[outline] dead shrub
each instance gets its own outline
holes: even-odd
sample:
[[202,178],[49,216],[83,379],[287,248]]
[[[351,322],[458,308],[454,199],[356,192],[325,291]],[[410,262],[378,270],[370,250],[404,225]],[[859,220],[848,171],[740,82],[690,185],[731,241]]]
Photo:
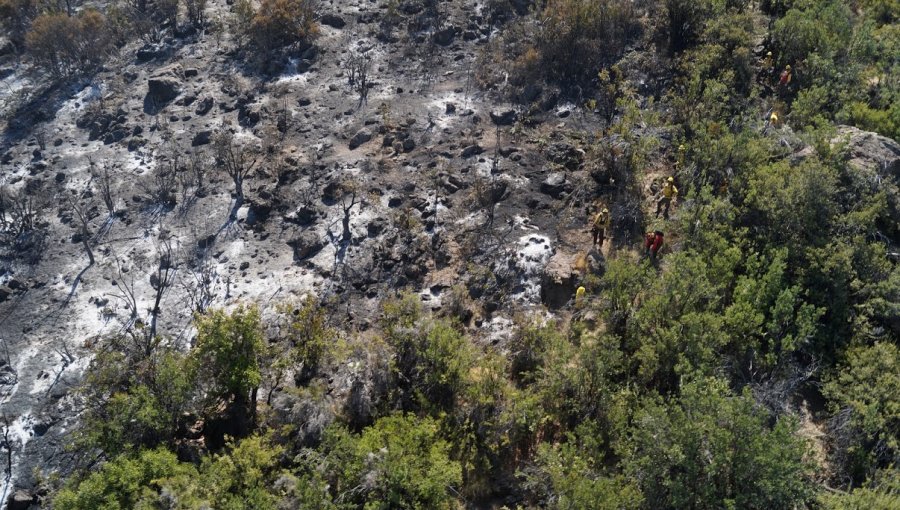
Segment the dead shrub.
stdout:
[[314,0],[262,0],[249,25],[249,36],[255,46],[262,52],[267,54],[298,42],[305,41],[316,33],[315,17],[316,13]]
[[70,76],[89,71],[97,67],[111,50],[113,39],[105,17],[96,10],[89,9],[81,12],[77,17],[70,17],[64,14],[42,14],[35,19],[26,37],[26,43],[29,53],[36,64],[58,77]]

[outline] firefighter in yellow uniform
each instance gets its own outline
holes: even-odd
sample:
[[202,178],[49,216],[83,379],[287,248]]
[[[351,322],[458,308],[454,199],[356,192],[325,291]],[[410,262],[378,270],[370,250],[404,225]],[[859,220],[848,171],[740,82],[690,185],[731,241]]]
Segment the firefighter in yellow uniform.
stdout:
[[576,308],[582,308],[586,291],[585,287],[579,286],[576,291],[575,298],[575,304]]
[[603,242],[610,227],[610,215],[607,208],[603,208],[600,212],[595,215],[592,222],[591,230],[593,237],[593,245],[602,247]]
[[669,177],[666,182],[661,191],[661,196],[657,203],[656,216],[657,218],[662,210],[665,219],[669,219],[669,209],[672,202],[678,195],[678,190],[674,183],[674,177]]

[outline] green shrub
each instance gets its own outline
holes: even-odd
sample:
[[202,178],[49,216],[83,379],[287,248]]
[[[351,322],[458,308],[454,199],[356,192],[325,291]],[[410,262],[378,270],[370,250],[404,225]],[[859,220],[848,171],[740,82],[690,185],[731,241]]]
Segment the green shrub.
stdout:
[[73,510],[109,510],[144,509],[159,508],[154,504],[158,497],[158,493],[164,480],[175,477],[190,479],[197,477],[197,470],[191,465],[178,462],[176,455],[164,449],[143,451],[136,457],[121,456],[105,464],[97,471],[91,474],[83,481],[70,484],[56,495],[53,501],[54,508]]
[[455,499],[452,495],[459,487],[462,481],[460,464],[450,459],[450,444],[438,435],[439,423],[431,418],[418,419],[411,415],[393,415],[378,420],[359,435],[354,435],[339,427],[328,428],[322,450],[334,500],[347,502],[368,510],[401,508],[416,509],[456,509]]
[[849,424],[852,430],[837,437],[837,447],[846,464],[845,469],[858,480],[862,480],[877,468],[890,466],[900,451],[900,349],[892,343],[883,341],[870,346],[853,347],[847,351],[845,361],[834,376],[828,379],[824,387],[824,393],[832,402],[834,412],[849,411]]
[[255,412],[256,393],[262,377],[259,362],[265,348],[259,310],[255,307],[245,308],[241,306],[229,314],[222,310],[214,310],[196,318],[195,323],[198,332],[196,344],[190,354],[192,366],[200,382],[209,385],[209,396],[217,402],[231,402],[240,407],[246,407],[249,412]]
[[761,509],[801,507],[810,495],[807,476],[809,467],[803,459],[806,448],[802,440],[793,435],[797,425],[787,418],[781,418],[770,428],[768,415],[757,408],[749,391],[733,396],[726,382],[719,379],[706,378],[684,384],[681,397],[667,402],[652,400],[634,416],[631,433],[615,449],[622,458],[627,475],[638,482],[648,508],[708,508]]

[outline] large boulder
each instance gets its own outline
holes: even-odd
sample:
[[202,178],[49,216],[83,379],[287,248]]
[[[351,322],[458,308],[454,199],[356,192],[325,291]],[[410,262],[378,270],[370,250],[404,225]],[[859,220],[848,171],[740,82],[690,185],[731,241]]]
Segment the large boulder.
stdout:
[[561,172],[554,172],[549,174],[547,178],[542,182],[540,188],[541,192],[549,195],[554,198],[561,198],[563,194],[567,193],[573,189],[573,185],[567,180],[565,173]]
[[896,182],[900,182],[900,144],[893,140],[876,133],[864,131],[852,126],[838,126],[837,135],[832,141],[833,144],[846,143],[848,151],[848,163],[853,167],[859,170],[868,170],[876,172],[882,177],[892,179]]
[[36,498],[29,492],[23,489],[19,489],[12,493],[7,500],[7,510],[27,510],[32,507],[32,505],[37,503]]
[[349,144],[349,148],[353,150],[366,143],[370,141],[373,137],[372,132],[367,129],[361,129],[350,139]]
[[301,233],[287,243],[293,249],[294,261],[299,262],[315,255],[326,245],[325,240],[319,235],[314,232],[308,230]]
[[332,13],[324,13],[320,19],[320,23],[324,25],[339,29],[344,27],[346,25],[346,21],[340,16],[336,14]]
[[566,305],[574,296],[577,286],[579,276],[575,268],[576,259],[573,255],[569,255],[559,251],[551,257],[544,269],[541,280],[540,296],[542,301],[548,308],[557,309]]
[[180,68],[174,67],[167,67],[152,76],[148,79],[148,87],[145,99],[145,111],[159,110],[166,104],[173,100],[180,95],[183,79],[181,75]]
[[490,112],[490,117],[493,123],[497,125],[503,126],[510,125],[514,124],[517,119],[517,114],[515,110],[510,109],[508,110],[498,111],[494,111]]

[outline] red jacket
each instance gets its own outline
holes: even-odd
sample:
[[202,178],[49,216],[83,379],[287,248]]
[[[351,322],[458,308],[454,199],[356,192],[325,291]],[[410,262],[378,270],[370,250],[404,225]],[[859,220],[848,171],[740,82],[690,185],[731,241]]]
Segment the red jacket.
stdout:
[[657,253],[663,243],[663,233],[659,231],[655,231],[647,234],[645,241],[645,249],[648,249],[652,251],[652,253]]
[[783,86],[789,84],[791,80],[791,71],[787,70],[784,70],[781,74],[779,84]]

